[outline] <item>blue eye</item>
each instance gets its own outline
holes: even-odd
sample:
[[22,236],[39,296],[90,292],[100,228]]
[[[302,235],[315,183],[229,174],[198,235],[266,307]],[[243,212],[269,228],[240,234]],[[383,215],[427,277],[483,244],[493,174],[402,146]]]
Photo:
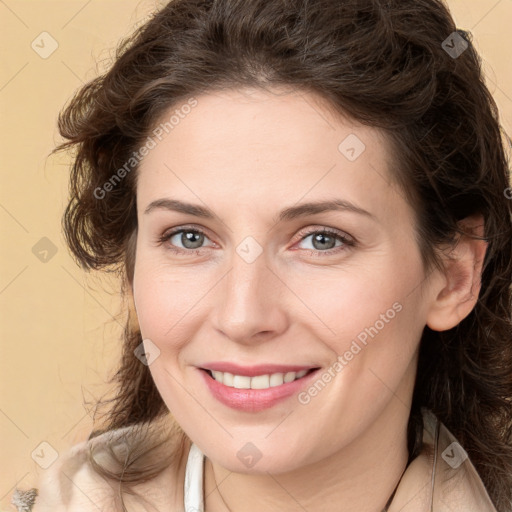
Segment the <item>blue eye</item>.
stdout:
[[[323,228],[303,233],[299,243],[304,241],[311,237],[311,243],[312,247],[304,249],[314,256],[327,256],[344,250],[355,245],[355,241],[350,237],[342,232],[328,228]],[[164,234],[158,239],[160,244],[166,244],[166,247],[173,252],[180,254],[199,254],[201,249],[208,247],[203,245],[205,241],[209,239],[201,229],[181,227]],[[210,247],[216,245],[212,243]]]
[[307,233],[301,238],[300,243],[311,237],[311,244],[312,248],[305,249],[316,256],[330,255],[355,245],[354,240],[343,233],[332,229],[325,228],[320,230],[311,231]]
[[[159,240],[162,243],[169,242],[169,246],[174,252],[193,251],[202,248],[205,239],[208,239],[205,233],[198,229],[184,228],[180,228],[180,229],[172,231],[163,235]],[[178,241],[182,244],[182,247],[176,247],[175,242]],[[173,238],[177,239],[173,242]]]

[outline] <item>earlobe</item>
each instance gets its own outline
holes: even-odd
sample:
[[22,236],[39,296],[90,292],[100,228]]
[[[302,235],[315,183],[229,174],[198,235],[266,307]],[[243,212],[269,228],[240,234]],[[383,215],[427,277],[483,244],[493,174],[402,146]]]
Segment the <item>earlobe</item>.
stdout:
[[133,284],[128,282],[127,286],[127,290],[126,294],[128,305],[128,313],[131,331],[140,330],[137,313],[135,303],[133,291]]
[[487,247],[487,241],[483,239],[484,235],[484,221],[482,215],[475,215],[460,221],[459,226],[465,235],[461,234],[456,242],[447,255],[443,256],[443,275],[444,279],[440,280],[440,285],[434,291],[435,297],[427,316],[427,326],[434,331],[444,331],[452,328],[459,324],[472,310],[477,302],[481,286],[481,279],[482,269]]

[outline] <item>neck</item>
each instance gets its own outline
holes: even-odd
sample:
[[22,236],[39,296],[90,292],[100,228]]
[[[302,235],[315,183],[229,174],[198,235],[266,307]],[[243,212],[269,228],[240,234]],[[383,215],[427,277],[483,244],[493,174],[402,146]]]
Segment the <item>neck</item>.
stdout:
[[392,400],[377,420],[350,445],[324,459],[289,472],[277,474],[247,474],[233,473],[206,459],[205,464],[205,512],[259,512],[263,509],[269,512],[305,510],[309,512],[358,512],[364,511],[382,512],[399,481],[408,461],[407,440],[407,427],[409,412],[400,400]]

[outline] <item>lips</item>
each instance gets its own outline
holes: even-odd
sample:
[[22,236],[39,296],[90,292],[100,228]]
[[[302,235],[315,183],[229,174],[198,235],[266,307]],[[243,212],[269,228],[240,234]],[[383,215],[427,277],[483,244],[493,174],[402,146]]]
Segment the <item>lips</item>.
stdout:
[[272,407],[295,394],[308,385],[317,374],[319,367],[299,365],[285,365],[267,364],[248,367],[244,367],[231,363],[215,362],[217,363],[208,363],[199,369],[203,380],[214,398],[231,408],[249,412],[257,412]]

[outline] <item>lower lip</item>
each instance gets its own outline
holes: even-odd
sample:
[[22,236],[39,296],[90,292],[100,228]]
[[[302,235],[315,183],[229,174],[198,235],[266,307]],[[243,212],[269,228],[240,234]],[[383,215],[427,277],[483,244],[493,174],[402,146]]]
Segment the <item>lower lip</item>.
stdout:
[[265,389],[239,389],[227,386],[217,381],[210,376],[206,370],[199,369],[207,386],[214,397],[225,405],[234,409],[250,412],[256,412],[267,409],[297,393],[311,381],[316,376],[318,369],[314,370],[305,376],[292,382]]

